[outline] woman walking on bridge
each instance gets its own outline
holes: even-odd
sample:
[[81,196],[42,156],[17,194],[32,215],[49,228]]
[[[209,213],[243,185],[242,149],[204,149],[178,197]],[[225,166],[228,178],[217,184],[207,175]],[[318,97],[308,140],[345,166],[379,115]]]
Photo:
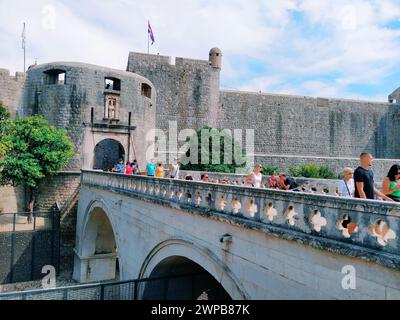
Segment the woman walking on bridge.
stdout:
[[399,181],[400,175],[400,167],[398,164],[394,164],[390,169],[388,173],[386,178],[383,180],[382,185],[382,193],[397,202],[400,202],[400,185]]

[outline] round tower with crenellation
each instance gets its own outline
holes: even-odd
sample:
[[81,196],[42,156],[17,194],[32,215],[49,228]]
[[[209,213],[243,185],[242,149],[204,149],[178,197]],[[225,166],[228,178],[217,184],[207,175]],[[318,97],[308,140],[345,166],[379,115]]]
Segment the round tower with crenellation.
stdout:
[[209,53],[209,61],[210,65],[214,68],[221,69],[222,63],[222,52],[219,48],[215,47],[211,49]]

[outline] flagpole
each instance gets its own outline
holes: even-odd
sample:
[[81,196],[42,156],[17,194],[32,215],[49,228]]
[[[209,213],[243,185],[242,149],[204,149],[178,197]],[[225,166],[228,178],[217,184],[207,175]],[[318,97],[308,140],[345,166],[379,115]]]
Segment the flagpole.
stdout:
[[147,52],[149,55],[149,37],[150,39],[149,30],[149,19],[148,21],[148,26],[147,30],[148,32],[147,31],[148,35],[148,42],[147,45],[148,43],[147,49],[148,47],[148,52]]

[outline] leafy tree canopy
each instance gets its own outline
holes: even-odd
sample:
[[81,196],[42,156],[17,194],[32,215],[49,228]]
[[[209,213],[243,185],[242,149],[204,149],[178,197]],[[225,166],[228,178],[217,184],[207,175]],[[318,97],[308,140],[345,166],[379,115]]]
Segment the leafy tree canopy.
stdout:
[[238,141],[234,140],[230,132],[225,130],[212,128],[205,126],[190,138],[188,142],[188,149],[185,155],[180,160],[182,164],[182,170],[188,170],[214,172],[234,173],[241,169],[245,168],[246,162],[246,154],[240,143]]
[[0,157],[4,156],[7,152],[9,148],[10,144],[9,137],[5,134],[8,132],[8,128],[10,124],[10,114],[7,109],[0,100]]
[[31,117],[19,118],[8,124],[7,132],[5,134],[8,145],[7,153],[0,160],[0,184],[5,185],[9,184],[14,185],[24,184],[31,189],[37,188],[40,181],[48,175],[52,175],[63,169],[74,154],[74,148],[72,143],[69,139],[65,130],[58,129],[48,124],[47,120],[40,116],[36,115]]

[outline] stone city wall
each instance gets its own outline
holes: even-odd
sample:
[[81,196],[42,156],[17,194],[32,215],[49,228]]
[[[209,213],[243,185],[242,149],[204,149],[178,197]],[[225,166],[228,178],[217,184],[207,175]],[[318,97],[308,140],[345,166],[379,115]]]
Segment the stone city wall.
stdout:
[[219,127],[231,129],[239,128],[244,129],[254,129],[255,141],[255,152],[259,153],[285,156],[290,155],[296,155],[318,157],[347,157],[354,158],[364,151],[372,153],[374,157],[392,159],[400,158],[399,139],[399,128],[400,110],[398,105],[394,104],[354,100],[315,98],[309,97],[234,91],[221,91],[220,100]]
[[10,113],[13,118],[17,115],[17,112],[21,104],[22,91],[24,86],[25,77],[25,73],[21,72],[16,72],[15,76],[10,75],[10,71],[6,69],[0,69],[0,101],[9,108]]

